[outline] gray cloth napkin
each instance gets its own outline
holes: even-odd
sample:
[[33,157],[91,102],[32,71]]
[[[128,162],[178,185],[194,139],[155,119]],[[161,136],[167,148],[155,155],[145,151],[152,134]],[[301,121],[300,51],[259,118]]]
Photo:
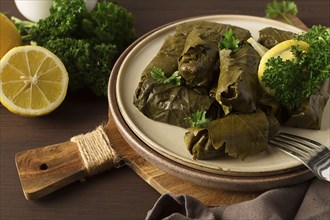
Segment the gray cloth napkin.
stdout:
[[264,220],[275,219],[305,219],[330,220],[330,183],[316,179],[293,186],[274,189],[263,193],[255,199],[227,206],[211,207],[206,206],[196,199],[188,195],[180,195],[164,194],[158,199],[151,210],[147,213],[146,220],[156,220],[165,219],[170,220],[174,219],[176,220],[201,219],[205,220],[222,219],[233,219],[237,220],[242,219]]

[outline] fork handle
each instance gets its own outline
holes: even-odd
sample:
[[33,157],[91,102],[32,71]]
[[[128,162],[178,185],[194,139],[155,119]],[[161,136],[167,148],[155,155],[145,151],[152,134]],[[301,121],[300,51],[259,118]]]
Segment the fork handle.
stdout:
[[317,156],[318,160],[312,160],[308,162],[308,164],[311,168],[314,173],[317,174],[318,177],[322,179],[330,182],[330,151],[320,151]]

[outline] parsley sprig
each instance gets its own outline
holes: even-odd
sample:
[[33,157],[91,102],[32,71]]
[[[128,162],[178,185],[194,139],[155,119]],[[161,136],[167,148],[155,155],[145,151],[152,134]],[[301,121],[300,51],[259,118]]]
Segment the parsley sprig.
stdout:
[[293,60],[284,60],[280,57],[272,57],[266,64],[267,68],[264,73],[263,80],[268,88],[275,90],[275,97],[280,104],[289,110],[296,110],[300,108],[303,102],[311,96],[319,91],[326,79],[330,77],[330,28],[328,27],[318,25],[313,27],[306,33],[295,36],[297,40],[302,40],[308,43],[309,45],[308,51],[303,51],[297,46],[292,46],[291,50],[295,57]]
[[18,19],[13,17],[12,18],[19,30],[24,44],[33,43],[46,48],[58,56],[66,67],[70,77],[69,86],[70,91],[78,90],[82,88],[88,88],[94,93],[99,96],[106,96],[110,71],[118,57],[128,45],[136,39],[136,35],[134,27],[134,19],[133,14],[116,3],[109,1],[99,1],[90,13],[86,8],[86,0],[53,0],[50,10],[50,16],[35,23]]
[[199,127],[206,128],[210,121],[210,119],[206,117],[206,111],[198,111],[194,113],[193,112],[192,116],[187,118],[188,122],[189,123],[191,127]]
[[272,19],[277,17],[280,16],[284,18],[288,23],[293,24],[287,16],[288,14],[297,15],[298,11],[298,8],[296,4],[292,1],[285,1],[279,2],[275,0],[273,0],[273,2],[267,4],[265,12],[267,17]]
[[235,33],[232,29],[230,29],[225,32],[224,33],[223,40],[222,38],[218,44],[219,49],[228,49],[233,51],[234,52],[238,50],[239,49],[239,45],[240,41],[236,38]]
[[160,83],[166,84],[169,83],[179,86],[181,83],[181,76],[180,76],[178,71],[175,71],[170,77],[166,77],[165,74],[161,68],[157,67],[153,67],[150,73],[153,78]]

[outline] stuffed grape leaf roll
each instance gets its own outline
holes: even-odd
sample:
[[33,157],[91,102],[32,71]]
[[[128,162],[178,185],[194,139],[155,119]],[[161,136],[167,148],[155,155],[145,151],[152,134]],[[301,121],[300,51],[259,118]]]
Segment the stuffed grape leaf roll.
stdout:
[[183,54],[179,57],[178,62],[179,67],[179,72],[189,87],[193,87],[197,86],[202,87],[209,87],[213,79],[217,78],[218,72],[218,55],[217,44],[221,36],[217,31],[212,28],[205,26],[197,26],[191,31],[186,40],[184,49]]
[[313,95],[306,100],[302,105],[300,109],[293,112],[285,112],[286,116],[282,116],[282,120],[284,120],[283,124],[287,126],[313,129],[317,129],[317,130],[321,129],[322,118],[325,107],[329,98],[330,90],[330,79],[328,78],[324,83],[321,89],[317,94]]
[[220,55],[220,74],[216,91],[215,97],[222,107],[223,111],[227,115],[233,112],[247,113],[256,111],[257,93],[258,87],[259,87],[257,75],[258,66],[260,58],[259,54],[248,44],[243,44],[241,48],[233,54],[231,50],[223,49],[219,51]]
[[255,113],[233,114],[210,122],[207,128],[189,128],[184,139],[189,152],[192,154],[194,159],[207,159],[217,157],[225,153],[232,157],[241,159],[242,160],[248,156],[254,155],[265,150],[267,148],[270,128],[270,124],[272,125],[271,134],[276,133],[277,131],[276,123],[274,123],[273,117],[270,117],[272,123],[268,122],[268,118],[265,113],[258,109]]
[[149,118],[162,122],[182,127],[189,127],[189,123],[185,119],[198,110],[207,111],[211,105],[214,99],[208,96],[207,91],[201,91],[171,84],[164,84],[160,83],[151,76],[151,72],[154,67],[161,69],[166,77],[168,77],[178,69],[178,65],[177,60],[182,52],[186,38],[188,34],[196,24],[194,23],[188,23],[178,26],[175,33],[166,38],[161,48],[156,55],[143,71],[138,87],[135,92],[133,103],[141,112]]
[[204,128],[193,127],[189,128],[184,137],[184,140],[187,148],[193,157],[194,160],[199,159],[199,160],[203,160],[215,158],[225,154],[225,148],[223,147],[215,148],[212,143],[210,138],[209,137],[208,130],[205,128]]
[[293,39],[295,35],[295,33],[278,29],[271,27],[267,27],[265,28],[260,30],[259,33],[259,37],[258,42],[264,46],[269,49],[273,47],[279,43],[284,41],[286,40]]
[[182,86],[178,86],[171,84],[153,84],[152,88],[149,88],[150,92],[148,98],[144,104],[143,109],[143,113],[148,117],[154,120],[186,128],[190,126],[187,118],[197,111],[208,111],[211,106],[213,99],[207,95],[199,94],[195,90]]
[[181,55],[178,60],[178,66],[179,72],[189,87],[206,87],[209,89],[213,80],[218,78],[219,73],[218,68],[219,64],[218,43],[223,36],[223,35],[227,30],[232,29],[235,33],[240,41],[243,41],[249,38],[251,35],[249,31],[245,29],[231,25],[205,21],[200,23],[194,27],[187,37],[186,40],[183,51]]

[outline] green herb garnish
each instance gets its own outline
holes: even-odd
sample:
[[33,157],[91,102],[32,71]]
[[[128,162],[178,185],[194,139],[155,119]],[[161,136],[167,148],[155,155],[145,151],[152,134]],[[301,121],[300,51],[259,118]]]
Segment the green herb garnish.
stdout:
[[175,71],[170,77],[166,77],[165,74],[161,68],[157,67],[153,67],[151,71],[150,72],[151,75],[157,82],[165,84],[170,83],[179,86],[181,83],[181,76],[180,76],[178,71]]
[[220,49],[228,49],[233,51],[234,53],[239,47],[239,41],[236,37],[234,32],[231,28],[224,33],[223,39],[218,43],[219,50]]
[[69,74],[69,87],[70,91],[76,90],[82,88],[88,88],[97,95],[107,96],[107,91],[108,79],[113,65],[121,53],[136,37],[134,26],[133,15],[125,9],[114,2],[100,1],[91,12],[86,11],[86,0],[54,0],[50,9],[50,16],[35,23],[21,20],[14,18],[12,19],[20,31],[25,44],[33,42],[48,49],[58,56],[64,64]]
[[188,121],[191,127],[201,127],[203,128],[207,127],[210,121],[210,119],[206,118],[206,111],[198,111],[194,113],[193,112],[192,116],[187,118]]
[[297,15],[298,11],[297,5],[292,1],[285,1],[279,2],[275,0],[273,0],[273,2],[267,4],[265,12],[267,17],[272,19],[277,17],[280,16],[284,18],[288,23],[293,24],[287,16],[289,14],[293,15]]
[[280,104],[290,110],[299,109],[303,102],[312,95],[317,93],[326,79],[330,77],[330,28],[318,25],[319,26],[313,26],[308,32],[296,36],[296,40],[302,40],[308,43],[309,45],[308,51],[302,51],[298,46],[292,46],[291,51],[296,58],[292,60],[284,60],[279,57],[270,58],[266,64],[267,68],[262,79],[268,88],[275,90],[275,97]]

